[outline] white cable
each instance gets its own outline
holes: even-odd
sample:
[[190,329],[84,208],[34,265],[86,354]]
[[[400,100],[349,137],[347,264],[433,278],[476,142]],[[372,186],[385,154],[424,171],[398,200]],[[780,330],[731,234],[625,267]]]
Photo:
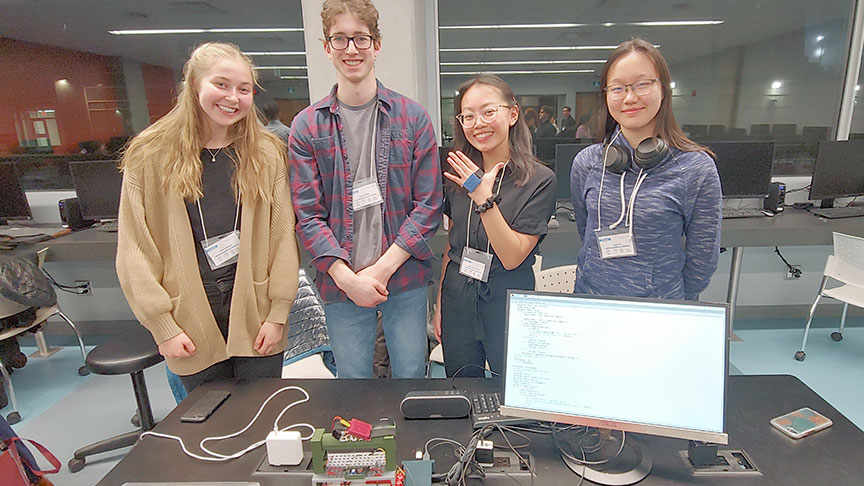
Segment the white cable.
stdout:
[[600,184],[598,196],[597,211],[598,225],[596,229],[597,231],[601,230],[602,225],[601,222],[601,215],[602,193],[604,182],[606,170],[606,166],[605,161],[608,154],[609,149],[620,134],[622,132],[619,130],[606,146],[603,158],[601,161],[602,167]]
[[625,217],[626,211],[626,203],[624,185],[625,187],[625,178],[627,171],[625,170],[621,175],[619,187],[619,195],[621,203],[621,210],[619,218],[616,222],[609,226],[609,230],[613,230],[618,227]]
[[[149,431],[141,434],[142,438],[148,435],[176,440],[179,442],[184,453],[190,457],[205,461],[219,462],[237,458],[258,447],[264,444],[267,440],[262,440],[254,443],[243,450],[230,455],[225,455],[208,450],[204,445],[207,441],[220,440],[235,437],[248,430],[261,414],[269,401],[281,392],[289,390],[297,390],[302,392],[305,397],[290,404],[281,411],[274,422],[274,430],[283,431],[297,427],[307,427],[313,431],[313,435],[315,429],[312,425],[304,423],[293,424],[281,429],[278,428],[278,422],[285,412],[296,405],[307,402],[310,398],[309,394],[302,388],[294,386],[288,386],[277,390],[266,399],[248,425],[239,431],[228,435],[215,437],[208,437],[201,440],[199,447],[205,452],[214,457],[203,456],[190,452],[187,448],[182,438],[176,436]],[[312,435],[305,437],[301,437],[301,440],[308,440]]]
[[633,232],[633,216],[636,196],[643,182],[647,176],[647,173],[640,169],[639,175],[637,176],[637,180],[632,193],[630,199],[627,223],[626,222],[625,226],[629,227],[629,232],[632,236]]

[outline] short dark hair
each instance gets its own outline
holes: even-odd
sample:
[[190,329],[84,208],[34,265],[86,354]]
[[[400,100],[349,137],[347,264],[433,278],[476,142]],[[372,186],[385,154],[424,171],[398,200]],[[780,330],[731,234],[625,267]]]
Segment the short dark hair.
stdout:
[[273,100],[264,100],[261,104],[260,108],[263,114],[267,121],[275,120],[279,118],[280,109],[277,103]]
[[548,114],[552,115],[554,112],[553,108],[551,106],[547,105],[543,105],[540,107],[540,111],[542,111]]
[[563,109],[564,110],[572,111],[571,107],[569,106],[564,106]]

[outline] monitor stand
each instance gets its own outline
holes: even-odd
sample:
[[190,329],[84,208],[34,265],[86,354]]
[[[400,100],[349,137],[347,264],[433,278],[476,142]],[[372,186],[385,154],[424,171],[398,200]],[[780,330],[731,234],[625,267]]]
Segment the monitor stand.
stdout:
[[[582,465],[562,454],[562,458],[567,466],[575,473],[596,484],[612,486],[622,486],[634,484],[645,478],[651,470],[653,463],[649,456],[644,454],[636,443],[632,439],[625,442],[625,446],[619,455],[603,464]],[[607,441],[611,446],[604,451],[617,451],[620,446],[620,437],[610,437]],[[588,461],[592,460],[589,456]]]

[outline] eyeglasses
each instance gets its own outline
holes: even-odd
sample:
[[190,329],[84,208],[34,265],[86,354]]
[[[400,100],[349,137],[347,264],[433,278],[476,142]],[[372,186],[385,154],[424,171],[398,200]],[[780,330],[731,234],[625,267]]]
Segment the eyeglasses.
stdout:
[[643,79],[630,84],[618,84],[606,86],[604,90],[611,100],[618,100],[622,99],[626,96],[628,88],[632,90],[637,96],[644,96],[650,93],[654,83],[659,81],[659,79]]
[[497,118],[498,112],[500,107],[509,108],[513,107],[510,105],[503,105],[499,104],[494,107],[489,107],[483,110],[479,115],[479,116],[471,112],[456,114],[456,118],[464,128],[473,128],[476,124],[478,118],[482,119],[484,123],[493,123]]
[[361,34],[362,35],[351,36],[337,35],[326,37],[331,48],[335,50],[345,50],[348,48],[349,42],[353,42],[356,49],[361,50],[369,49],[373,43],[373,38],[371,35]]

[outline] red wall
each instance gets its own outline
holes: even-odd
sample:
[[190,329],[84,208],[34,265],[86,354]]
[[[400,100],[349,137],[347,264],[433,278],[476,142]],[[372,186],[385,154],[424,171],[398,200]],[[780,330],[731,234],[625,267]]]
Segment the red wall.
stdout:
[[[111,137],[124,135],[120,116],[112,112],[91,112],[89,117],[84,95],[84,87],[113,86],[117,84],[113,72],[119,69],[119,58],[4,38],[0,38],[0,133],[0,156],[20,151],[14,123],[14,114],[31,110],[54,109],[62,145],[53,147],[55,153],[77,153],[79,142],[87,140],[107,141]],[[173,99],[173,72],[167,68],[142,64],[151,116],[155,114],[161,115],[169,110]],[[65,86],[55,83],[61,79],[69,80]],[[91,108],[111,106],[91,104]]]

